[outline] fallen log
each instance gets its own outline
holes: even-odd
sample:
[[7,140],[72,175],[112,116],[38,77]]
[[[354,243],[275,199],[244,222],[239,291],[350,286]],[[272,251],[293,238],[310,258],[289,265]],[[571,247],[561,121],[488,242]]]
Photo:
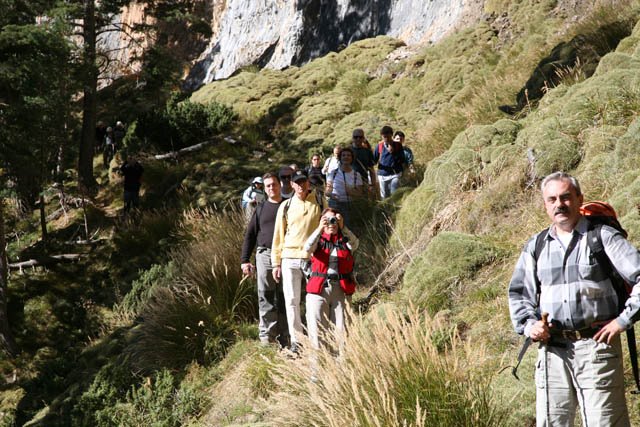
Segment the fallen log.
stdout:
[[44,266],[47,266],[59,263],[67,263],[75,261],[79,259],[83,254],[59,254],[61,255],[44,256],[33,259],[28,260],[15,263],[9,263],[8,266],[9,270],[18,270],[22,272],[24,268]]
[[163,154],[155,155],[154,158],[158,160],[174,159],[178,158],[183,155],[201,150],[203,148],[215,142],[215,140],[206,141],[187,147],[183,148],[179,150],[170,152]]

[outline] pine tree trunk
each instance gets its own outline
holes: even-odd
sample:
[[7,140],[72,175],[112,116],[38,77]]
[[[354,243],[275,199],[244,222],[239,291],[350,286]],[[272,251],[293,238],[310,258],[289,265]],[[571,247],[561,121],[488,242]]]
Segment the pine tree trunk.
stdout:
[[45,199],[43,195],[41,195],[39,199],[40,224],[41,226],[42,240],[45,241],[48,239],[47,226],[46,214],[45,209]]
[[4,222],[4,200],[0,198],[0,346],[9,356],[16,356],[18,353],[18,347],[14,339],[9,326],[7,308],[8,274],[8,265],[6,253],[6,246]]
[[84,27],[83,31],[84,53],[84,63],[85,69],[83,95],[83,115],[81,137],[79,155],[78,178],[78,183],[80,187],[91,193],[97,184],[93,174],[93,158],[95,139],[97,108],[97,90],[98,72],[96,64],[96,29],[95,6],[94,0],[84,0]]

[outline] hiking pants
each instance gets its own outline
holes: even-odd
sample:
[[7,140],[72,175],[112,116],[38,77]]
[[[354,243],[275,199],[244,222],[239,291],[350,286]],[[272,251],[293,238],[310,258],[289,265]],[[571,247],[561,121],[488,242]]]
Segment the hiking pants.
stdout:
[[281,264],[281,278],[283,289],[286,312],[287,321],[291,344],[299,344],[303,335],[300,306],[302,287],[305,282],[300,263],[306,260],[293,258],[283,258]]
[[344,334],[346,327],[346,307],[348,298],[338,283],[328,283],[322,290],[320,294],[307,293],[306,298],[306,310],[307,330],[310,342],[314,349],[319,349],[321,340],[320,336],[326,333],[330,333],[329,326],[329,322],[334,325],[334,331],[338,351],[341,350],[344,339]]
[[389,197],[397,190],[400,184],[400,180],[402,173],[392,175],[388,176],[384,176],[378,175],[378,180],[380,188],[380,194],[382,199]]
[[276,283],[272,275],[271,256],[271,252],[270,248],[258,247],[256,255],[257,293],[258,294],[259,322],[259,338],[261,343],[278,342],[283,345],[287,345],[288,337],[288,332],[285,309],[284,308],[284,296],[281,283]]
[[611,344],[598,343],[592,339],[585,339],[574,341],[558,339],[557,344],[543,345],[539,349],[535,375],[537,395],[536,414],[538,427],[573,427],[576,409],[580,407],[583,427],[629,427],[630,423],[625,399],[621,343],[618,335]]

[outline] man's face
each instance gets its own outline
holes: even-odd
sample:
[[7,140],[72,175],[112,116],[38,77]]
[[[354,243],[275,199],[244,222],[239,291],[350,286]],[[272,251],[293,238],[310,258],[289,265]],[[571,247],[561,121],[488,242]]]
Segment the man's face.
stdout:
[[543,198],[547,214],[553,223],[568,231],[574,227],[580,218],[579,208],[583,202],[583,196],[577,194],[576,189],[571,185],[570,180],[562,179],[549,181],[543,189]]
[[298,182],[292,182],[292,185],[294,192],[300,199],[305,200],[309,192],[309,184],[308,180],[304,179],[306,180],[298,180]]
[[281,187],[280,183],[278,179],[272,178],[268,178],[264,180],[265,192],[269,199],[275,199],[279,197],[281,193]]
[[311,162],[312,166],[317,168],[318,167],[320,166],[320,157],[315,155],[314,155],[311,160]]
[[362,147],[363,141],[364,143],[364,133],[357,132],[354,132],[353,136],[352,134],[352,143],[354,146],[359,148]]
[[333,156],[337,159],[340,153],[340,149],[338,148],[334,148],[333,152]]

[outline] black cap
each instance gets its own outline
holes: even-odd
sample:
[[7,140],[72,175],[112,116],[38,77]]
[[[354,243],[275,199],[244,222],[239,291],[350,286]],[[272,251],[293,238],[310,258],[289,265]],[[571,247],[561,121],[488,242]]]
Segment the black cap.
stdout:
[[306,172],[302,170],[296,170],[292,177],[292,181],[295,182],[296,182],[309,179],[308,178]]

